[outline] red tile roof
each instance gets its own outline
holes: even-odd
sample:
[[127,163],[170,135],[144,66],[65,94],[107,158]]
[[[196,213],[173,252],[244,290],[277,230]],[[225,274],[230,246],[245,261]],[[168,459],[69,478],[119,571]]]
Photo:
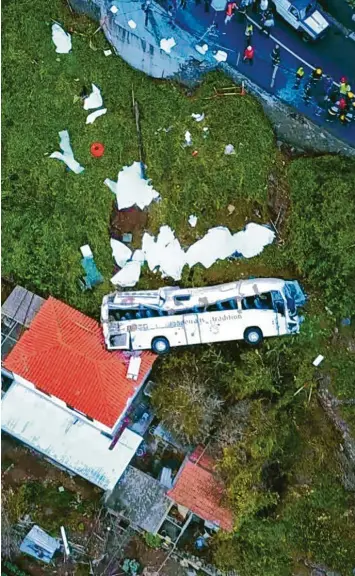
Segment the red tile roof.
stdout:
[[3,363],[6,368],[31,382],[43,391],[55,396],[76,409],[111,428],[125,409],[129,400],[154,363],[156,356],[150,352],[143,352],[141,356],[142,360],[138,381],[126,379],[128,360],[122,352],[110,352],[106,350],[100,325],[95,321],[60,301],[50,297],[43,305],[30,326],[29,330],[25,332]]
[[[231,511],[221,505],[221,501],[224,493],[224,486],[216,480],[213,471],[214,461],[209,456],[201,455],[198,448],[191,456],[184,466],[175,483],[172,489],[168,492],[168,496],[177,503],[184,506],[203,519],[219,524],[224,530],[229,531],[233,530],[233,517]],[[195,463],[198,457],[201,457],[199,461]]]

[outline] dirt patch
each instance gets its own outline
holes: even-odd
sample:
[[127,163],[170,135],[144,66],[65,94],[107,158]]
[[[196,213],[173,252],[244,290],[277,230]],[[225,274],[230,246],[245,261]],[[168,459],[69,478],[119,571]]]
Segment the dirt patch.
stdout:
[[132,233],[133,237],[131,244],[136,247],[141,247],[141,238],[143,233],[146,228],[148,219],[148,213],[135,207],[120,211],[113,205],[110,222],[110,236],[119,240],[122,240],[122,234],[127,233]]
[[[155,549],[149,548],[138,536],[137,538],[132,539],[125,551],[125,557],[135,559],[147,570],[147,572],[152,574],[160,568],[167,556],[168,552],[161,549]],[[160,576],[186,576],[187,573],[186,569],[181,566],[176,561],[169,559],[164,566],[160,573]]]

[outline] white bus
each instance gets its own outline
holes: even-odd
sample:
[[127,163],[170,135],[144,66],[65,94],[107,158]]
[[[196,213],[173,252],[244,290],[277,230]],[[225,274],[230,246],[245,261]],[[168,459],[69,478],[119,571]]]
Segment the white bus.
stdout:
[[250,345],[257,345],[266,337],[298,333],[301,321],[297,314],[297,308],[305,303],[306,297],[298,282],[271,278],[242,280],[221,285],[201,288],[182,289],[178,287],[165,287],[155,291],[117,292],[104,296],[101,308],[101,321],[106,345],[109,350],[141,350],[150,349],[159,354],[167,353],[170,347],[244,339]]

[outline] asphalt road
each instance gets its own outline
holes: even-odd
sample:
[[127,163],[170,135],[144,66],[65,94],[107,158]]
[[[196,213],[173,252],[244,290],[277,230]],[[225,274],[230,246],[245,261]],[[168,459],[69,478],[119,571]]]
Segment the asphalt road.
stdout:
[[[298,91],[293,89],[295,72],[299,65],[303,65],[307,79],[312,69],[306,65],[323,68],[324,74],[330,74],[337,83],[343,75],[347,76],[355,92],[355,42],[343,36],[337,29],[331,28],[325,38],[315,43],[305,43],[294,29],[277,17],[270,38],[258,31],[255,26],[252,44],[256,51],[253,66],[243,63],[242,56],[245,45],[245,22],[238,14],[226,25],[224,24],[225,12],[216,12],[212,7],[207,14],[202,3],[189,2],[186,9],[178,7],[175,12],[175,20],[176,24],[203,39],[200,44],[207,43],[210,49],[225,49],[228,55],[227,62],[264,89],[291,105],[318,125],[323,126],[337,137],[354,146],[355,142],[355,121],[351,125],[343,126],[338,119],[333,123],[326,122],[327,113],[324,102],[323,80],[313,89],[310,103],[306,105],[302,97],[305,80]],[[271,87],[271,81],[274,70],[270,56],[275,43],[275,39],[281,44],[281,62],[276,74],[273,87]],[[213,23],[217,26],[212,33],[206,32]],[[259,17],[251,12],[250,17],[259,23]],[[282,45],[288,48],[291,52],[287,51]]]

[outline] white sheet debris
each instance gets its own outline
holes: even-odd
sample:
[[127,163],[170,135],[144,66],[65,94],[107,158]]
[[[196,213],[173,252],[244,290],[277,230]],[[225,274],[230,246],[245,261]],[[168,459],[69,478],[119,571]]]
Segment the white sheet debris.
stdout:
[[204,113],[200,114],[196,113],[192,113],[191,116],[193,118],[198,122],[202,122],[200,121],[204,120],[205,115]]
[[314,360],[312,364],[317,367],[318,366],[319,366],[324,359],[324,356],[322,355],[318,355],[315,360]]
[[138,249],[133,252],[132,260],[135,261],[140,262],[142,265],[145,261],[145,258],[143,250],[139,249]]
[[162,226],[156,240],[150,234],[145,233],[142,240],[142,247],[149,269],[153,272],[158,266],[163,277],[168,276],[176,280],[180,280],[183,267],[185,264],[185,253],[182,249],[180,243],[169,226]]
[[170,54],[171,50],[176,44],[174,38],[171,38],[167,39],[163,38],[160,42],[160,48],[166,52],[168,54]]
[[188,131],[186,131],[185,134],[185,145],[187,146],[191,146],[192,144],[192,140],[191,133]]
[[136,261],[129,261],[124,265],[122,269],[111,278],[111,284],[118,285],[122,287],[131,287],[135,286],[139,279],[141,270],[141,266],[140,262]]
[[135,29],[137,26],[136,22],[131,19],[128,21],[128,25],[129,25],[131,29]]
[[59,131],[60,143],[60,147],[63,153],[57,152],[53,152],[49,157],[63,161],[74,173],[79,174],[85,170],[74,158],[73,152],[70,143],[69,134],[67,130]]
[[131,249],[129,248],[123,243],[111,237],[110,242],[113,256],[116,262],[116,264],[122,268],[131,257],[132,253]]
[[112,5],[110,9],[110,11],[114,14],[116,14],[118,12],[118,8],[114,5]]
[[107,50],[105,50],[103,51],[105,56],[107,57],[108,56],[112,55],[112,51],[109,49]]
[[235,150],[233,145],[231,144],[229,144],[225,146],[224,154],[226,155],[230,155],[235,153]]
[[190,215],[188,221],[191,227],[196,227],[197,221],[197,217],[194,215]]
[[68,32],[67,34],[60,25],[56,23],[52,25],[52,40],[56,47],[56,52],[62,54],[69,53],[72,48],[71,36]]
[[92,91],[90,95],[84,100],[84,110],[94,109],[99,108],[103,105],[103,101],[100,90],[95,84],[92,84]]
[[130,379],[137,380],[138,378],[140,368],[141,364],[141,357],[137,356],[131,356],[127,372],[127,378]]
[[97,110],[89,114],[86,119],[86,124],[93,124],[96,119],[101,116],[105,114],[106,114],[107,110],[106,108],[102,108],[104,109]]
[[223,62],[227,60],[227,53],[225,51],[219,50],[218,50],[214,57],[218,62]]
[[195,48],[201,55],[205,55],[208,50],[208,45],[206,44],[202,45],[204,46],[196,45],[195,44]]
[[126,166],[119,172],[117,182],[107,179],[104,182],[116,196],[118,209],[121,210],[136,205],[142,210],[154,200],[156,200],[160,197],[158,192],[154,190],[153,186],[150,184],[150,180],[146,180],[142,178],[141,170],[141,166],[139,162],[135,162],[130,166]]
[[187,263],[191,267],[200,262],[205,268],[209,268],[215,262],[220,259],[224,259],[231,256],[236,252],[247,258],[255,256],[261,252],[265,246],[272,243],[275,237],[275,233],[268,228],[254,223],[249,223],[244,230],[232,235],[228,228],[222,227],[217,227],[210,229],[204,237],[192,245],[188,250],[186,256]]
[[93,257],[93,254],[91,249],[89,245],[88,244],[80,247],[80,251],[81,251],[83,257],[89,258]]

